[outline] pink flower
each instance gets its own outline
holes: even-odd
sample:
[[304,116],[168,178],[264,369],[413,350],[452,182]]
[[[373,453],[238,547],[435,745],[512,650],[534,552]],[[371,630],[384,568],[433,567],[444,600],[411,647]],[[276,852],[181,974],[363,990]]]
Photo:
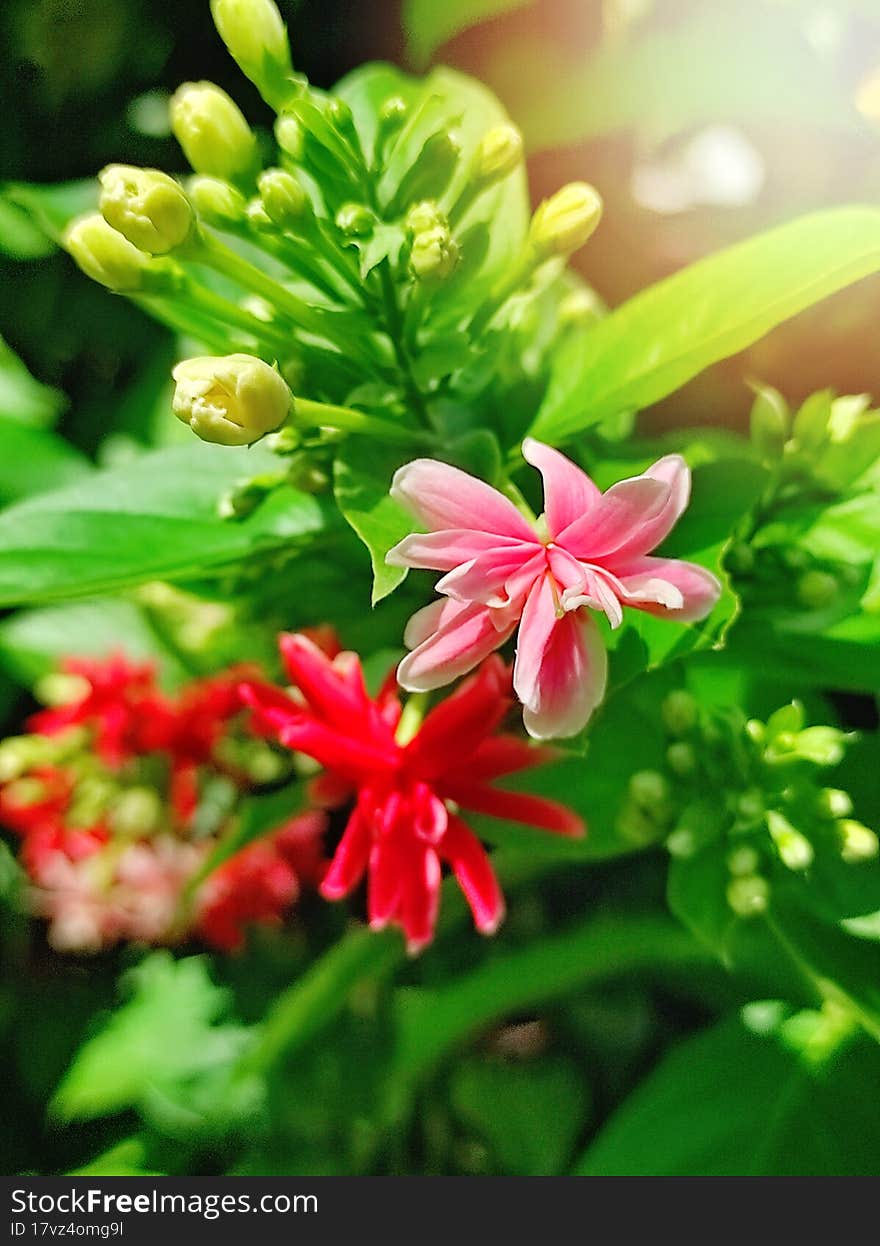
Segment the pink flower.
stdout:
[[624,605],[683,622],[699,621],[711,611],[721,590],[717,579],[704,568],[687,562],[648,555],[664,540],[688,504],[691,473],[680,455],[665,456],[639,476],[619,481],[603,494],[584,472],[557,450],[527,438],[522,454],[544,477],[545,511],[537,524],[530,523],[509,499],[483,481],[437,460],[419,459],[398,470],[390,492],[430,530],[408,536],[387,553],[390,565],[444,571],[435,588],[445,597],[414,614],[404,636],[410,652],[398,668],[398,681],[409,691],[428,691],[462,676],[519,630],[513,688],[523,705],[526,730],[536,738],[571,736],[581,730],[605,693],[608,660],[591,610],[604,612],[613,629],[621,624]]

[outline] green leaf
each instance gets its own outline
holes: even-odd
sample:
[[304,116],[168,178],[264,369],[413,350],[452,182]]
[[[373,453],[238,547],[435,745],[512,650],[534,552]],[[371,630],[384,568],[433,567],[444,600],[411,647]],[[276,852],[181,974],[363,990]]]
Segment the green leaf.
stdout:
[[212,983],[204,956],[176,960],[166,951],[153,952],[123,979],[129,998],[111,1014],[102,1029],[82,1046],[58,1087],[51,1104],[53,1114],[63,1121],[88,1120],[139,1105],[154,1089],[168,1087],[227,1064],[241,1054],[247,1041],[247,1032],[239,1026],[217,1023],[228,1007],[228,994]]
[[71,656],[105,656],[115,651],[124,651],[131,659],[154,660],[160,664],[163,675],[175,684],[188,675],[175,656],[164,647],[142,611],[134,603],[116,599],[72,603],[17,612],[0,622],[0,663],[21,685],[30,686],[56,667],[60,659]]
[[31,376],[24,364],[5,342],[0,337],[0,415],[6,419],[41,428],[51,426],[66,405],[67,399],[60,392],[40,383]]
[[7,505],[27,497],[60,488],[92,472],[91,465],[74,447],[53,433],[0,416],[0,505]]
[[34,603],[97,594],[157,578],[188,578],[271,551],[288,549],[327,530],[330,510],[322,501],[288,487],[279,488],[248,517],[238,522],[220,519],[217,502],[236,482],[278,469],[276,456],[260,448],[234,449],[201,445],[146,454],[118,469],[93,473],[82,483],[17,504],[0,515],[0,604]]
[[8,204],[25,212],[29,220],[41,230],[50,241],[58,243],[66,226],[72,219],[97,207],[98,195],[98,184],[94,178],[51,185],[43,185],[32,183],[7,183],[3,190],[4,198]]
[[585,345],[563,346],[555,362],[551,383],[532,430],[535,436],[557,443],[624,410],[644,408],[669,394],[711,364],[740,351],[790,317],[840,289],[880,269],[880,209],[841,206],[800,218],[701,260],[638,294],[595,325]]
[[870,1093],[865,1093],[880,1073],[880,1048],[866,1040],[845,1046],[823,1067],[815,1069],[772,1035],[761,1036],[751,1032],[735,1017],[681,1043],[669,1053],[604,1126],[577,1167],[578,1175],[663,1176],[690,1175],[874,1175],[880,1158],[880,1126]]
[[166,1175],[148,1166],[147,1149],[143,1139],[135,1135],[116,1144],[100,1154],[83,1166],[73,1170],[67,1175],[82,1176],[149,1176]]
[[407,52],[417,66],[425,66],[435,50],[457,33],[483,22],[527,6],[531,0],[445,0],[441,5],[434,0],[405,0],[402,17],[407,43]]
[[562,1057],[550,1057],[537,1062],[507,1063],[497,1060],[470,1060],[458,1066],[453,1073],[450,1086],[452,1104],[459,1118],[478,1132],[491,1148],[503,1173],[525,1175],[552,1175],[563,1171],[587,1112],[589,1094],[581,1072],[572,1060]]
[[413,518],[388,494],[393,474],[411,456],[367,440],[350,438],[337,454],[334,469],[335,496],[341,513],[369,550],[373,573],[372,601],[374,605],[394,590],[406,577],[406,569],[386,565],[385,558],[388,550],[413,530]]
[[55,245],[42,229],[31,220],[26,211],[12,203],[0,192],[0,253],[16,260],[31,260],[43,258],[51,254],[55,249]]

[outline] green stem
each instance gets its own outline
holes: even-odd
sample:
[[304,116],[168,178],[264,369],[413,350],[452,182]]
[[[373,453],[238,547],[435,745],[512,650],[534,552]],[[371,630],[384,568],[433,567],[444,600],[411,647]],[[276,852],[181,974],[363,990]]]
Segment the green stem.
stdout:
[[379,436],[402,444],[415,445],[424,444],[425,436],[415,430],[406,428],[386,420],[349,408],[296,397],[292,422],[295,427],[325,427],[358,434]]
[[290,344],[287,336],[284,332],[260,319],[244,309],[189,278],[182,286],[179,295],[180,301],[190,303],[199,312],[210,318],[244,331],[250,336],[270,347],[271,351],[282,350],[289,350]]
[[292,293],[256,265],[244,259],[233,250],[209,235],[203,233],[193,252],[193,260],[203,262],[249,291],[260,295],[290,318],[297,325],[326,336],[324,328],[319,317],[314,314],[314,310],[298,296]]

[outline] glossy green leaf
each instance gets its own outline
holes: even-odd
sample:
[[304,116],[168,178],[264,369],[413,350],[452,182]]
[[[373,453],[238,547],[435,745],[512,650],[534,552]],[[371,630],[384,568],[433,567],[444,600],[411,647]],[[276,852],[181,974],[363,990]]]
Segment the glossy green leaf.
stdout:
[[66,397],[58,391],[37,381],[28,371],[24,364],[5,342],[0,338],[0,416],[7,420],[15,420],[23,424],[41,428],[51,426],[66,405]]
[[394,471],[410,458],[410,454],[363,439],[351,439],[336,455],[334,470],[335,497],[344,517],[364,543],[369,551],[373,573],[372,601],[374,605],[389,594],[406,578],[406,568],[388,566],[385,561],[387,551],[413,529],[412,517],[388,494]]
[[556,358],[551,383],[532,430],[534,435],[557,444],[623,410],[643,408],[668,395],[711,364],[740,351],[784,321],[836,291],[880,269],[880,209],[841,206],[803,217],[705,258],[636,295],[595,325],[584,346],[563,346]]
[[176,961],[166,950],[153,953],[126,977],[129,998],[111,1015],[104,1026],[81,1047],[57,1089],[51,1105],[54,1115],[64,1121],[87,1120],[139,1105],[151,1091],[230,1062],[243,1051],[248,1035],[241,1027],[216,1023],[228,1010],[228,995],[210,980],[206,958],[194,956]]
[[94,178],[51,185],[44,185],[33,183],[9,183],[4,187],[3,194],[7,203],[24,212],[30,221],[41,230],[50,241],[58,243],[65,227],[73,218],[96,208],[98,197],[98,184]]
[[60,488],[91,473],[91,465],[73,446],[51,432],[37,427],[30,427],[14,419],[6,419],[0,416],[0,505],[7,505],[28,497]]
[[588,1149],[576,1170],[579,1175],[660,1176],[693,1175],[874,1175],[880,1162],[880,1127],[871,1094],[866,1092],[880,1073],[880,1048],[867,1040],[843,1047],[823,1068],[814,1069],[773,1035],[758,1036],[735,1017],[687,1040],[671,1051],[610,1119]]
[[234,449],[201,445],[146,454],[123,467],[89,475],[82,483],[20,503],[0,515],[0,603],[38,603],[77,596],[94,595],[153,579],[192,577],[275,550],[289,549],[326,531],[329,511],[321,500],[286,487],[277,490],[244,521],[221,520],[217,506],[224,493],[239,481],[277,469],[277,458],[260,448]]

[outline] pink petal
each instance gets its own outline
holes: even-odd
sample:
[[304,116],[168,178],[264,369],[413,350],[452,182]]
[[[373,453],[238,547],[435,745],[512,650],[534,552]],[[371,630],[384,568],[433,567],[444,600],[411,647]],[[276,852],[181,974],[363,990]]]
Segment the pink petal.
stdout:
[[547,576],[531,592],[523,614],[514,673],[514,688],[524,706],[524,724],[530,735],[539,739],[570,736],[581,730],[603,697],[607,680],[607,657],[596,626],[589,616],[582,617],[579,611],[565,612],[561,618],[557,617],[556,604],[549,580]]
[[371,836],[369,828],[359,809],[355,808],[350,817],[344,833],[338,845],[331,864],[320,886],[320,893],[325,899],[336,900],[345,896],[357,885],[366,869],[371,845]]
[[[405,633],[405,643],[417,642],[416,648],[403,659],[398,668],[398,683],[409,691],[428,691],[442,686],[465,674],[506,641],[516,626],[515,617],[504,629],[499,631],[488,608],[478,604],[465,604],[448,600],[427,607],[412,617]],[[430,625],[436,629],[425,634]]]
[[476,928],[483,934],[490,935],[496,932],[504,916],[505,908],[502,894],[488,856],[477,838],[461,820],[455,817],[450,817],[449,827],[441,845],[441,854],[451,867],[472,912]]
[[417,533],[409,535],[387,552],[386,560],[387,565],[448,571],[489,551],[509,547],[521,547],[522,543],[518,538],[502,536],[493,533],[460,528],[453,528],[425,534]]
[[433,459],[417,459],[395,472],[390,491],[392,496],[432,530],[464,528],[530,541],[535,539],[535,532],[513,504],[499,492],[486,483],[459,469]]
[[538,543],[530,544],[519,542],[505,546],[493,548],[452,570],[440,579],[435,586],[436,591],[460,601],[472,601],[493,606],[507,606],[509,601],[505,586],[510,579],[523,569],[542,547]]
[[585,472],[569,459],[554,449],[531,438],[526,438],[522,445],[522,453],[525,460],[542,473],[544,492],[544,512],[549,534],[553,540],[564,529],[585,515],[601,497],[601,492]]
[[632,560],[616,571],[626,604],[660,616],[670,616],[681,622],[693,622],[704,618],[711,612],[721,592],[721,584],[713,574],[699,565],[680,560],[649,557],[640,557]]
[[588,562],[601,560],[633,543],[645,544],[637,553],[653,548],[661,538],[654,539],[654,534],[662,525],[670,503],[671,491],[668,483],[646,476],[619,481],[608,490],[590,512],[561,532],[556,541],[576,558]]

